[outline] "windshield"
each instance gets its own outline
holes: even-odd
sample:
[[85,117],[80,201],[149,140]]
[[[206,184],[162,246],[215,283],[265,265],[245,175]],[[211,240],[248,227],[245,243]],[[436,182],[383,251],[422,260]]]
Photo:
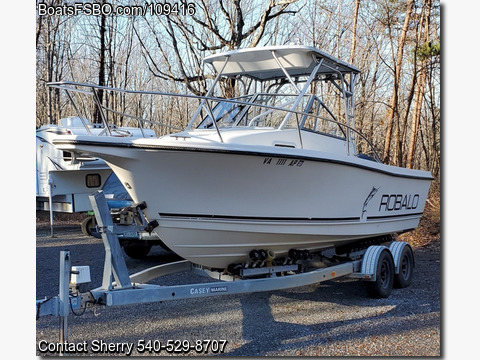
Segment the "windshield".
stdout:
[[233,126],[235,122],[235,118],[242,109],[243,105],[237,103],[227,102],[218,102],[211,111],[206,111],[207,115],[203,117],[202,122],[198,125],[197,129],[211,129],[213,126],[212,115],[216,122],[218,127],[229,127]]
[[344,129],[336,122],[337,120],[333,114],[318,97],[314,96],[311,99],[306,112],[311,115],[303,117],[301,124],[301,129],[314,132],[341,138],[347,138]]
[[[209,103],[210,108],[205,104],[202,110],[203,115],[202,120],[196,129],[214,129],[212,118],[215,119],[218,128],[235,127],[241,126],[250,127],[278,128],[282,123],[295,102],[297,95],[293,94],[275,94],[258,93],[233,99],[240,102],[233,102],[219,101],[210,109],[213,104]],[[285,125],[284,123],[284,128],[300,128],[304,130],[320,133],[342,138],[347,137],[341,126],[335,122],[336,118],[320,99],[316,96],[306,94],[297,105],[296,110],[311,115],[301,115],[291,116]]]
[[282,122],[287,114],[287,110],[291,107],[297,95],[273,94],[257,94],[249,95],[233,99],[240,102],[232,102],[220,101],[211,109],[205,104],[202,110],[203,115],[201,123],[197,127],[197,129],[213,129],[213,125],[212,116],[215,120],[218,128],[238,126],[269,127],[277,128]]

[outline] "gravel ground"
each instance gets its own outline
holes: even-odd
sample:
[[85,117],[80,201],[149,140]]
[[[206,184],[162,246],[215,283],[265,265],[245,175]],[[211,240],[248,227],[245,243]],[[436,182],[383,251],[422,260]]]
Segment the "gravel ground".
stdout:
[[[191,343],[201,340],[226,340],[223,354],[210,352],[205,355],[245,356],[441,356],[440,334],[441,330],[440,294],[440,239],[429,245],[415,250],[416,267],[413,283],[407,289],[394,289],[389,299],[374,299],[368,298],[362,282],[345,278],[314,285],[279,291],[205,298],[113,307],[98,307],[89,309],[81,316],[69,315],[68,320],[68,341],[77,345],[86,342],[87,353],[79,352],[70,355],[104,356],[124,356],[127,348],[105,352],[97,352],[101,341],[110,346],[133,346],[131,356],[152,356],[156,353],[139,352],[141,344],[187,340]],[[70,250],[73,265],[89,265],[92,279],[89,288],[100,287],[103,272],[104,250],[101,240],[82,235],[78,225],[62,225],[55,228],[56,237],[51,239],[49,227],[37,226],[36,251],[36,299],[58,295],[59,255],[60,250]],[[59,331],[58,318],[47,315],[36,320],[36,356],[59,354],[39,352],[39,344],[57,344]],[[132,274],[153,265],[174,260],[176,256],[155,246],[146,260],[140,261],[126,257],[127,267]],[[166,277],[161,284],[172,284],[204,280],[180,274]],[[192,350],[183,355],[201,355]],[[169,355],[165,350],[160,355]]]

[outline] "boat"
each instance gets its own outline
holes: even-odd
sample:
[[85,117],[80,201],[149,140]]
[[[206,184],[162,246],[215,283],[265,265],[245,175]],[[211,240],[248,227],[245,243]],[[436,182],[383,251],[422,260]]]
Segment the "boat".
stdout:
[[[54,144],[65,151],[102,158],[113,170],[135,202],[145,201],[144,215],[157,226],[153,229],[170,250],[195,264],[212,269],[231,269],[237,266],[251,266],[256,258],[282,261],[303,254],[334,250],[350,251],[364,243],[388,241],[389,235],[415,229],[421,219],[432,178],[431,172],[382,164],[374,153],[358,153],[357,142],[371,143],[355,129],[354,110],[354,91],[359,69],[313,47],[300,45],[284,45],[232,50],[206,57],[203,62],[213,67],[216,76],[210,89],[205,96],[197,96],[199,106],[184,129],[156,138],[136,138],[104,136],[65,135],[55,138]],[[64,82],[49,85],[67,91],[84,90],[135,91],[100,87],[95,85]],[[218,88],[230,86],[242,95],[231,97],[219,96]],[[156,92],[162,96],[187,97],[191,95]]]
[[[86,118],[74,116],[59,119],[58,124],[43,125],[36,129],[36,210],[50,212],[51,223],[53,227],[53,213],[83,213],[92,210],[89,195],[95,191],[102,189],[110,200],[111,205],[125,206],[132,202],[125,189],[111,169],[101,158],[89,156],[78,156],[73,152],[64,151],[56,147],[53,143],[54,139],[65,134],[75,135],[100,136],[110,134],[115,136],[142,137],[156,137],[154,130],[146,130],[142,133],[140,129],[135,127],[122,128],[109,124],[107,129],[102,123],[90,123]],[[87,234],[90,221],[82,224]],[[94,220],[91,216],[85,220]]]

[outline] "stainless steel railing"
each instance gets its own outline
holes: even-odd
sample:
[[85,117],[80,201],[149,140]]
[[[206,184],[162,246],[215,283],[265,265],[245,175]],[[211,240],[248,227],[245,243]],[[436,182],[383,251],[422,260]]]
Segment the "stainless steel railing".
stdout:
[[[80,110],[71,93],[78,93],[93,97],[93,101],[99,112],[106,133],[111,136],[113,131],[108,123],[106,113],[109,112],[135,120],[144,137],[144,129],[146,124],[170,128],[178,131],[191,129],[197,118],[201,113],[202,108],[206,110],[207,116],[211,117],[215,129],[221,142],[224,142],[221,133],[222,129],[218,125],[213,112],[214,104],[223,103],[229,103],[235,105],[249,108],[254,107],[261,109],[264,112],[257,116],[270,114],[276,111],[281,113],[285,113],[284,119],[294,117],[298,131],[299,141],[302,147],[302,119],[309,117],[335,124],[341,128],[346,129],[345,133],[353,132],[363,139],[370,148],[375,160],[380,162],[380,159],[372,143],[360,132],[350,125],[341,122],[332,118],[328,118],[317,114],[313,114],[307,111],[294,110],[285,108],[285,103],[275,106],[236,99],[230,99],[211,96],[202,96],[155,91],[136,90],[132,90],[102,86],[91,84],[66,81],[48,83],[47,86],[65,91],[70,102],[80,118],[88,133],[91,134],[87,123],[83,120],[85,117]],[[110,108],[101,103],[98,94],[99,90],[128,94],[149,95],[182,98],[200,100],[200,105],[187,126],[183,128],[148,119],[141,116],[133,115]],[[284,120],[279,122],[278,126],[284,128],[286,123]],[[250,121],[248,126],[253,127],[255,121]],[[275,96],[283,96],[283,94],[275,94]],[[245,115],[246,111],[244,109],[241,113]]]

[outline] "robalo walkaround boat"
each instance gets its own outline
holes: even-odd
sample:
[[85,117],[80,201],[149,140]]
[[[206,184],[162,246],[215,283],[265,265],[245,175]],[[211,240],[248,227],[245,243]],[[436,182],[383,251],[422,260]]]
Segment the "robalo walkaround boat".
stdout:
[[[387,240],[389,234],[407,231],[416,228],[422,215],[432,176],[429,172],[385,165],[368,156],[358,154],[356,142],[362,137],[355,129],[354,115],[354,83],[360,70],[315,48],[304,46],[274,46],[236,50],[209,56],[203,60],[215,69],[217,76],[207,95],[199,98],[200,105],[184,130],[157,138],[67,135],[57,137],[55,144],[62,149],[104,159],[116,174],[134,200],[146,202],[145,214],[150,222],[158,222],[155,232],[170,249],[185,259],[208,268],[223,269],[249,265],[256,259],[275,261],[331,248],[347,248]],[[236,89],[244,87],[245,95],[229,99],[213,96],[227,77]],[[49,85],[72,92],[79,89],[95,92],[99,86],[64,82]],[[134,92],[102,87],[106,91]],[[160,96],[172,95],[158,92]]]

